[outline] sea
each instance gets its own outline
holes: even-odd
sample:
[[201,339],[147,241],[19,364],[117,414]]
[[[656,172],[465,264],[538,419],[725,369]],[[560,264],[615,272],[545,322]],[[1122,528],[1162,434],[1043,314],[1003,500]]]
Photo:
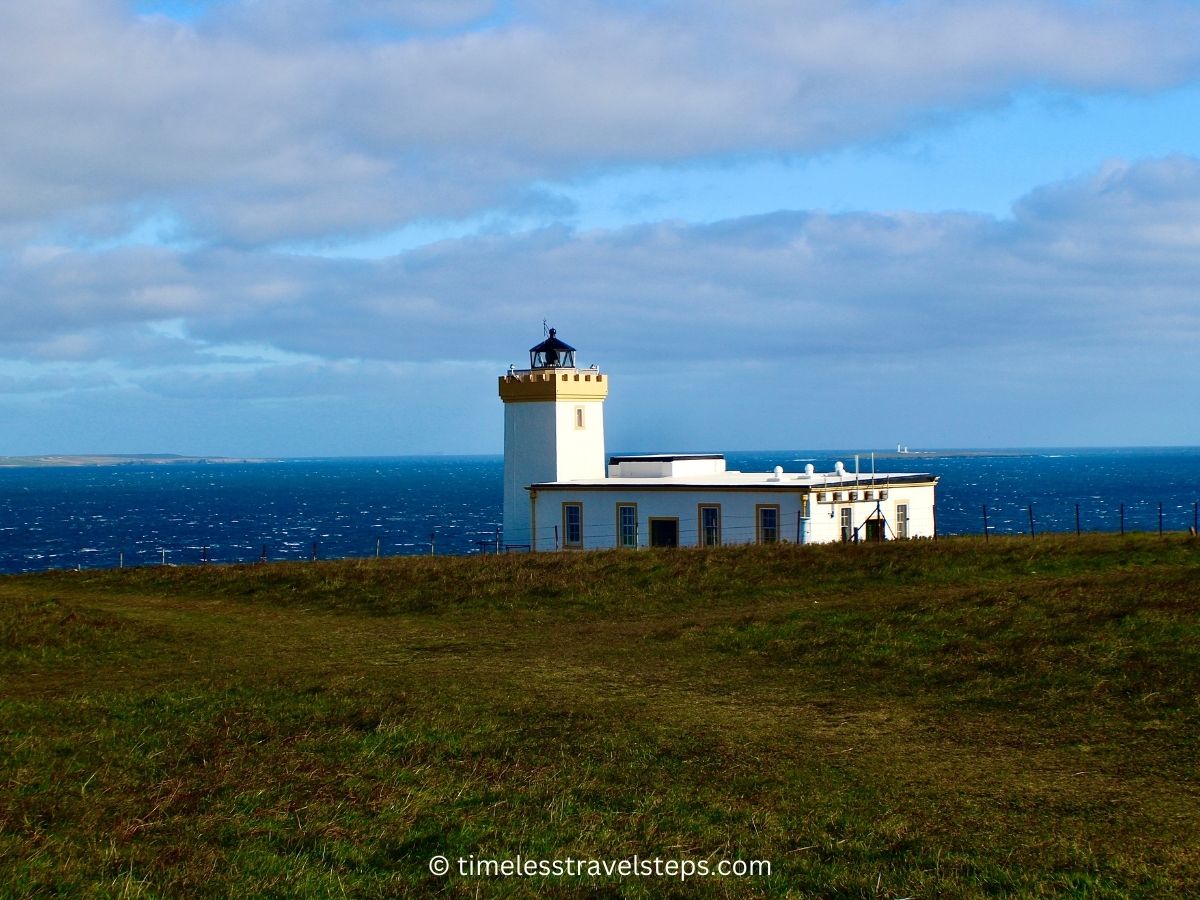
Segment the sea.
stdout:
[[[0,468],[0,572],[240,562],[426,554],[495,553],[502,512],[502,460],[501,456],[295,459],[244,463],[186,463],[64,467]],[[987,506],[989,534],[1024,534],[1083,531],[1158,531],[1185,531],[1196,524],[1200,500],[1200,448],[1056,449],[946,452],[932,455],[879,456],[829,451],[766,451],[726,453],[729,469],[802,471],[807,462],[826,472],[840,459],[849,471],[929,472],[940,476],[936,514],[939,535],[983,534],[983,508]]]

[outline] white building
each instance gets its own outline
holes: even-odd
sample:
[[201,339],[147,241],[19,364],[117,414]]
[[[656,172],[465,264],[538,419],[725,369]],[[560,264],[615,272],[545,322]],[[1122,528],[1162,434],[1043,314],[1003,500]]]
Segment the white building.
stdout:
[[832,472],[815,472],[810,464],[803,472],[747,473],[727,470],[724,457],[718,454],[670,454],[605,458],[603,408],[609,381],[597,368],[577,369],[574,349],[557,338],[552,328],[547,339],[530,350],[530,368],[513,369],[499,378],[499,393],[505,407],[504,544],[537,550],[793,542],[809,543],[927,537],[934,535],[936,476],[927,474],[850,472],[839,462]]

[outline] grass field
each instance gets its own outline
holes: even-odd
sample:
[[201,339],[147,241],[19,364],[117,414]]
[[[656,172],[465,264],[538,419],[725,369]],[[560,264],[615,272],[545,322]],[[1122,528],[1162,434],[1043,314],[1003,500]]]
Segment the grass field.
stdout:
[[[430,558],[62,573],[0,578],[0,895],[543,895],[1158,896],[1194,894],[1200,874],[1200,541],[1142,535],[920,542],[864,546],[772,547],[465,558]],[[433,876],[427,864],[435,854],[451,858],[770,860],[771,874],[745,878]]]

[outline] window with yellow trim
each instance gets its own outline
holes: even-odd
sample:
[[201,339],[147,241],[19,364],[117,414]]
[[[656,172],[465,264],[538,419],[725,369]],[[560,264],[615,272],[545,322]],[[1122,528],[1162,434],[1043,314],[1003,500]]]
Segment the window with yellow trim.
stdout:
[[698,510],[700,546],[719,546],[721,542],[721,509],[719,504],[699,504]]
[[780,536],[780,508],[776,506],[758,506],[757,511],[757,534],[759,543],[767,544],[778,543]]
[[582,504],[577,502],[564,502],[562,506],[563,524],[563,546],[568,547],[579,548],[583,547],[583,525]]
[[637,530],[637,507],[633,504],[617,504],[618,546],[629,548],[636,547],[638,539]]

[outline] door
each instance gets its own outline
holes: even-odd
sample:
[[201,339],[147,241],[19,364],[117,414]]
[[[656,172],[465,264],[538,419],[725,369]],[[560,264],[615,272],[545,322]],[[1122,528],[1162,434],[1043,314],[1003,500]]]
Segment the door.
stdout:
[[679,536],[679,520],[675,518],[650,518],[649,522],[650,534],[650,543],[652,547],[677,547]]
[[880,541],[884,540],[884,524],[882,518],[871,518],[865,524],[865,537],[867,541]]

